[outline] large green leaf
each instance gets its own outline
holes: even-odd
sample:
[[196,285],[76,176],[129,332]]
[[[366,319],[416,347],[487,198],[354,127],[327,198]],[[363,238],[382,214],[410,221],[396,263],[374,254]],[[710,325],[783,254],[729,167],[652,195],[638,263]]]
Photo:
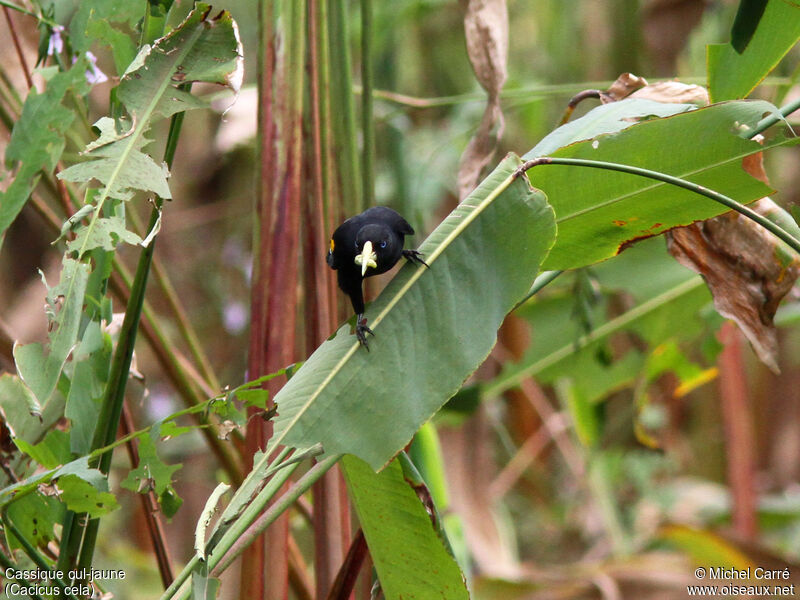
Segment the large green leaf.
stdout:
[[782,58],[800,39],[800,4],[794,1],[770,0],[767,4],[756,29],[743,51],[738,52],[732,44],[715,44],[707,46],[708,78],[709,92],[713,102],[746,97],[778,63]]
[[484,359],[496,342],[496,332],[506,314],[528,290],[555,235],[552,211],[543,196],[512,176],[521,159],[511,154],[419,247],[431,268],[407,264],[365,313],[376,336],[370,338],[370,352],[360,347],[346,325],[319,348],[276,396],[279,414],[275,422],[274,442],[302,448],[321,441],[327,454],[352,453],[367,461],[375,470],[381,467],[406,444],[420,426],[435,413]]
[[364,462],[353,456],[345,456],[341,462],[351,496],[373,560],[384,595],[388,599],[436,598],[447,599],[468,599],[469,595],[459,567],[437,534],[430,517],[414,490],[404,478],[403,471],[397,461],[393,461],[378,475]]
[[[615,255],[634,241],[660,234],[673,227],[716,216],[726,210],[722,205],[681,188],[643,177],[598,169],[553,165],[535,167],[527,172],[533,186],[544,191],[557,215],[558,239],[543,267],[549,269],[566,269],[589,265]],[[761,101],[739,101],[714,105],[670,117],[642,122],[616,134],[602,135],[593,140],[576,143],[554,152],[549,156],[588,159],[630,165],[684,178],[746,203],[768,195],[771,189],[745,172],[740,166],[744,157],[776,144],[787,143],[781,138],[763,145],[736,135],[775,109],[771,104]]]
[[145,136],[152,122],[192,108],[206,107],[206,102],[193,96],[180,86],[199,81],[227,85],[238,93],[242,75],[242,55],[236,24],[225,10],[211,18],[209,5],[199,2],[182,24],[152,46],[144,46],[123,75],[117,93],[118,98],[123,102],[131,118],[126,127],[105,117],[96,123],[101,137],[86,147],[87,161],[70,167],[59,173],[62,179],[75,182],[100,181],[103,187],[97,198],[95,210],[90,223],[76,232],[80,246],[73,244],[71,249],[77,251],[79,258],[94,247],[109,247],[109,234],[126,241],[135,241],[134,237],[121,232],[118,225],[99,218],[106,198],[129,199],[136,190],[153,192],[164,198],[169,198],[168,171],[141,150],[150,142]]

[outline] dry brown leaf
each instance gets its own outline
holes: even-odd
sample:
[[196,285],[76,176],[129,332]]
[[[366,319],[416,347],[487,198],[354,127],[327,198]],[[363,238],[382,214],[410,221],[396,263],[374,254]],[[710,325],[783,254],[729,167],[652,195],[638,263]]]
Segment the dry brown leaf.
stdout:
[[233,421],[229,420],[225,420],[218,425],[218,434],[219,439],[225,440],[229,439],[230,433],[239,427]]
[[[716,310],[722,315],[736,322],[750,342],[760,360],[775,372],[779,372],[777,360],[777,339],[773,318],[781,300],[790,290],[800,274],[800,261],[785,252],[777,239],[757,224],[736,212],[731,212],[712,219],[672,230],[667,235],[669,252],[682,264],[702,275],[712,294]],[[757,203],[752,208],[761,214],[774,209],[774,203],[767,197]]]
[[465,11],[464,19],[467,51],[477,79],[490,96],[497,95],[505,82],[507,75],[506,66],[508,46],[508,14],[505,0],[461,0],[461,4]]
[[[785,249],[777,239],[753,221],[734,211],[712,219],[669,231],[666,235],[670,253],[682,264],[702,275],[712,294],[716,310],[723,316],[736,322],[751,344],[760,360],[775,372],[779,371],[777,360],[777,339],[773,318],[781,300],[791,289],[800,274],[800,261]],[[703,87],[673,81],[646,86],[630,96],[663,102],[708,104],[708,93]],[[768,184],[761,153],[757,153],[743,160],[743,168],[754,177]],[[768,197],[750,206],[762,215],[779,209]],[[670,3],[676,11],[681,2],[659,2],[664,7]]]
[[623,73],[617,79],[607,90],[605,94],[600,97],[603,104],[614,102],[620,100],[629,96],[636,91],[648,85],[647,81],[642,77],[637,76],[631,73]]
[[666,81],[643,87],[630,95],[631,98],[638,98],[667,103],[691,103],[701,105],[706,105],[710,102],[707,90],[701,86],[691,84],[687,84],[677,81]]
[[504,124],[500,104],[499,95],[507,76],[506,66],[508,45],[508,14],[505,0],[461,0],[461,4],[465,11],[464,18],[467,52],[477,79],[488,94],[487,105],[478,130],[463,153],[459,164],[458,179],[459,198],[463,199],[474,189],[478,182],[483,169],[492,158],[498,141],[502,133]]
[[55,482],[51,482],[47,484],[39,484],[37,487],[37,491],[42,495],[48,497],[53,497],[60,498],[62,492],[57,486]]

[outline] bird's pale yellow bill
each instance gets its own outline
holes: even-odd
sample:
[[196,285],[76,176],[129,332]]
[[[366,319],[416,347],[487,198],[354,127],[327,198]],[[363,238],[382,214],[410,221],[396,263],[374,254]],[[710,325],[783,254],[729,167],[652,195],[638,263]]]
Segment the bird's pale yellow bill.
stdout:
[[364,245],[361,253],[355,256],[355,264],[361,265],[362,278],[366,273],[368,267],[377,268],[377,255],[373,250],[372,241],[365,241]]

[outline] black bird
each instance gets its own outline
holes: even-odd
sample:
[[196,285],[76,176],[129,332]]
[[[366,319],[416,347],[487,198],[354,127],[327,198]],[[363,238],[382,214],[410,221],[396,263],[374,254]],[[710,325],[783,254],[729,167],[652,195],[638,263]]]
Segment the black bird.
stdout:
[[389,207],[371,207],[360,214],[348,219],[335,230],[330,241],[330,247],[327,257],[327,262],[330,267],[338,272],[338,285],[350,298],[357,317],[355,333],[360,343],[369,350],[366,338],[367,333],[374,335],[367,325],[367,321],[363,314],[365,310],[362,287],[362,280],[367,277],[383,273],[392,268],[402,256],[411,261],[427,266],[421,254],[415,250],[404,250],[404,235],[414,235],[414,230],[402,216]]

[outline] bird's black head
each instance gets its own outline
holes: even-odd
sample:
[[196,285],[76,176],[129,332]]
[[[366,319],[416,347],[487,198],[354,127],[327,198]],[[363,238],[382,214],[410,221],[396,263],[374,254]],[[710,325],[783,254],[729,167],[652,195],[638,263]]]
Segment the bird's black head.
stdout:
[[395,242],[396,235],[388,226],[377,224],[370,224],[361,228],[357,233],[355,244],[358,251],[362,251],[366,241],[372,241],[373,249],[379,256]]
[[[380,224],[368,224],[361,228],[357,233],[355,241],[356,252],[355,263],[361,266],[363,276],[385,272],[395,264],[401,255],[403,247],[403,237],[386,225]],[[372,269],[368,274],[367,269]]]

